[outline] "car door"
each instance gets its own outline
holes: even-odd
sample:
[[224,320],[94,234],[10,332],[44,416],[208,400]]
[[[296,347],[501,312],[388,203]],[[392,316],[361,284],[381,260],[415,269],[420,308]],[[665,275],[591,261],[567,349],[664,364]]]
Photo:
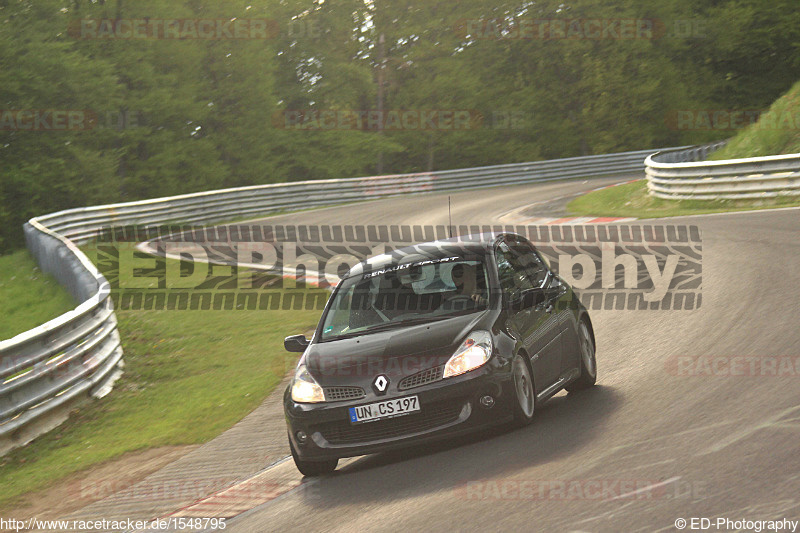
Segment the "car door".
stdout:
[[575,297],[570,287],[553,272],[547,284],[546,293],[557,317],[560,329],[561,349],[561,375],[569,370],[577,368],[579,361],[579,351],[577,326],[573,310]]
[[[542,304],[514,311],[509,308],[509,323],[515,334],[519,338],[531,360],[537,392],[542,391],[557,380],[561,373],[561,340],[557,314]],[[495,252],[501,288],[507,301],[513,301],[525,290],[540,287],[546,268],[537,257],[532,257],[514,241],[500,241]]]
[[[518,239],[521,253],[535,257],[539,261],[531,261],[538,274],[536,282],[540,280],[545,292],[545,301],[542,305],[546,311],[554,314],[559,329],[561,357],[560,374],[576,367],[578,348],[577,329],[573,312],[574,302],[574,294],[568,284],[562,280],[552,271],[532,244],[524,239]],[[543,266],[545,273],[541,275],[539,264]]]

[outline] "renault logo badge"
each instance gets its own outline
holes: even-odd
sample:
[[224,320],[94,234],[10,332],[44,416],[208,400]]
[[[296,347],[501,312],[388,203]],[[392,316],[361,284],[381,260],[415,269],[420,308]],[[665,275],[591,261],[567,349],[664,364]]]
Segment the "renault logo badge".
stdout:
[[373,385],[373,389],[377,395],[383,395],[387,393],[389,383],[389,379],[384,375],[380,375],[375,378]]

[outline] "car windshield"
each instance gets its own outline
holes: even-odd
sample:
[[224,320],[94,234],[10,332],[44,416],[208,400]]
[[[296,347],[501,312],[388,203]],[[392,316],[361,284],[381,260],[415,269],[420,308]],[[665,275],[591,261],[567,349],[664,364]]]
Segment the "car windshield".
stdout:
[[483,262],[455,257],[391,265],[375,271],[344,279],[323,319],[321,341],[363,334],[370,332],[433,321],[452,316],[472,313],[485,310],[488,302],[488,286],[486,269]]

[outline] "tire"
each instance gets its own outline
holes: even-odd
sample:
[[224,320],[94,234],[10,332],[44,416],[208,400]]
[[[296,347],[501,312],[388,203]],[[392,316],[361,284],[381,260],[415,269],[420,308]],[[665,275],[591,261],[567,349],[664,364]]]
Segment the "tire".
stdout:
[[538,405],[536,398],[535,389],[529,366],[521,354],[517,354],[512,362],[512,386],[514,393],[514,426],[519,427],[523,427],[529,425],[532,421]]
[[290,438],[289,440],[290,448],[293,459],[298,470],[305,476],[314,477],[332,473],[335,469],[338,463],[338,459],[327,460],[323,461],[308,461],[300,459]]
[[567,391],[572,392],[588,388],[595,385],[597,376],[597,370],[595,352],[595,346],[586,320],[582,319],[579,324],[578,331],[580,366],[580,377],[565,387]]

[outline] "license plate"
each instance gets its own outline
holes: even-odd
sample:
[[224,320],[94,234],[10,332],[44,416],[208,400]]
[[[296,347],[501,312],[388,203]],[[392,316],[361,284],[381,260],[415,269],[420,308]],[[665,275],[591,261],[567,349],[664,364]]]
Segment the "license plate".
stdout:
[[406,397],[393,399],[366,405],[353,407],[349,408],[350,419],[351,423],[358,423],[375,421],[381,419],[389,418],[406,415],[421,410],[417,396]]

